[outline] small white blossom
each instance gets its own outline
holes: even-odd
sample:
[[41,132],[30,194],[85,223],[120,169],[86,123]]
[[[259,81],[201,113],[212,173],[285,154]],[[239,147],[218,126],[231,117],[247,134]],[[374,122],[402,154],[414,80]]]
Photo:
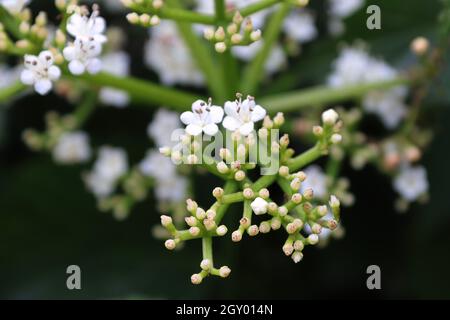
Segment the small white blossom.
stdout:
[[116,148],[105,146],[99,149],[99,155],[94,166],[94,170],[104,177],[112,180],[116,180],[122,176],[127,172],[128,168],[128,163],[126,151],[120,148]]
[[364,0],[329,0],[329,10],[330,14],[337,17],[344,18],[349,16],[356,12],[359,8],[361,8],[364,3]]
[[100,17],[98,11],[93,11],[91,15],[89,16],[83,14],[75,13],[72,15],[70,17],[67,24],[67,32],[75,38],[80,38],[90,40],[102,44],[106,42],[107,40],[106,36],[103,34],[106,29],[106,22],[104,18]]
[[115,187],[116,181],[104,177],[97,172],[93,171],[86,175],[84,180],[88,189],[98,198],[102,198],[111,195]]
[[399,174],[395,178],[393,184],[395,190],[405,199],[411,202],[415,200],[420,196],[424,194],[428,191],[429,186],[427,177],[427,173],[425,168],[421,166],[412,167],[405,164],[401,169]]
[[6,9],[12,14],[16,14],[21,12],[23,8],[31,2],[31,0],[0,0],[0,6],[2,6]]
[[183,176],[177,175],[169,178],[172,179],[167,179],[160,181],[158,179],[155,189],[155,195],[159,201],[174,203],[178,203],[184,201],[186,198],[188,186],[188,180]]
[[328,193],[327,182],[327,176],[319,166],[315,165],[311,165],[304,170],[307,178],[302,184],[300,190],[302,193],[306,190],[311,188],[314,192],[314,196],[321,199],[326,198]]
[[161,181],[166,179],[167,177],[171,177],[175,176],[176,172],[176,167],[169,158],[163,155],[155,150],[150,150],[147,154],[145,158],[140,162],[139,167],[140,171],[145,175],[156,179]]
[[267,213],[268,206],[268,202],[262,198],[261,197],[257,197],[256,199],[251,202],[251,207],[255,215],[261,215]]
[[249,135],[254,129],[254,123],[259,121],[263,119],[266,114],[266,110],[259,105],[256,105],[254,98],[249,96],[243,101],[240,99],[232,102],[230,101],[226,102],[224,107],[226,116],[223,122],[223,126],[227,129],[234,132],[234,131],[239,130],[240,133],[245,136]]
[[[122,77],[128,76],[130,72],[130,57],[126,52],[120,51],[116,52],[110,53],[102,57],[102,71],[104,71],[117,76]],[[130,100],[130,98],[127,92],[118,89],[107,87],[105,87],[100,90],[99,97],[100,101],[104,104],[112,106],[118,108],[123,108],[127,106]]]
[[318,34],[317,27],[316,29],[314,16],[309,12],[305,10],[295,10],[288,15],[284,21],[283,28],[288,37],[301,43],[305,43],[310,41],[316,38]]
[[198,100],[192,104],[192,111],[187,111],[181,114],[180,118],[183,123],[187,125],[186,130],[187,133],[193,136],[197,136],[203,132],[208,135],[213,136],[218,132],[218,128],[217,123],[221,122],[224,116],[224,112],[222,108],[218,106],[212,106],[211,101],[207,102],[200,100]]
[[55,81],[59,79],[61,75],[61,71],[58,66],[54,66],[54,59],[52,53],[49,51],[42,51],[39,56],[29,55],[25,55],[24,61],[25,69],[21,74],[21,81],[26,85],[33,85],[36,92],[42,95],[47,94],[51,90],[53,86],[52,81]]
[[63,134],[56,145],[53,150],[53,157],[56,162],[64,164],[71,164],[84,162],[88,160],[91,156],[91,150],[89,142],[89,136],[84,132],[79,131],[77,132],[71,132]]
[[150,39],[145,46],[144,59],[147,66],[157,72],[160,77],[161,82],[166,85],[171,85],[178,84],[194,86],[202,86],[204,83],[204,78],[191,56],[189,51],[179,34],[176,24],[172,21],[164,20],[157,26],[150,28]]
[[102,48],[100,43],[92,39],[79,37],[75,39],[74,43],[70,45],[63,49],[63,54],[66,60],[70,62],[68,66],[71,73],[75,75],[81,75],[86,71],[91,74],[95,74],[101,71],[102,65],[101,60],[97,58],[101,54]]
[[0,64],[0,75],[1,73],[0,82],[0,89],[8,87],[20,79],[20,74],[21,70],[17,67],[11,68],[6,65],[2,64]]
[[148,136],[154,141],[157,147],[165,147],[172,146],[174,143],[171,138],[173,132],[181,126],[179,113],[174,112],[161,108],[155,114],[152,121],[149,125],[147,129]]

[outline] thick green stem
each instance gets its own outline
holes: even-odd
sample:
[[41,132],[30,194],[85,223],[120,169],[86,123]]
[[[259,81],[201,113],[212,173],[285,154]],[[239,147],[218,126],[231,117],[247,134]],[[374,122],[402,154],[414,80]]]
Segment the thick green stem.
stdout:
[[160,19],[167,19],[182,22],[195,23],[211,25],[215,24],[215,17],[211,15],[202,14],[194,11],[177,8],[172,8],[164,6],[160,9],[156,9],[152,7],[145,7],[141,5],[134,5],[130,8],[134,11],[141,14],[145,13],[153,15],[157,15]]
[[20,30],[20,22],[9,13],[4,7],[0,5],[0,21],[8,32],[12,35],[17,39],[22,39],[25,37],[24,36]]
[[[222,203],[218,210],[217,209],[215,220],[218,225],[222,220],[229,206],[229,204],[226,204]],[[232,193],[237,190],[237,186],[236,182],[230,180],[225,183],[224,190],[225,195]]]
[[343,88],[333,88],[325,86],[320,86],[312,88],[295,91],[294,92],[278,94],[273,96],[265,97],[259,100],[259,103],[265,107],[269,113],[278,112],[282,112],[297,111],[306,107],[314,107],[318,105],[324,105],[330,103],[338,103],[349,99],[358,98],[373,90],[390,88],[396,86],[409,84],[413,80],[403,77],[399,77],[399,78],[392,80],[380,82],[342,87]]
[[208,236],[202,238],[202,247],[203,259],[207,259],[210,260],[211,265],[213,265],[213,254],[212,241],[212,237]]
[[241,87],[241,91],[246,94],[250,94],[254,95],[258,85],[264,75],[265,64],[279,36],[283,22],[290,9],[291,5],[288,3],[281,3],[279,9],[272,17],[268,23],[263,36],[264,41],[263,46],[251,63],[245,70]]
[[65,78],[71,80],[81,80],[91,85],[102,87],[110,87],[126,91],[135,102],[142,103],[146,105],[152,104],[158,106],[162,105],[173,108],[180,111],[184,111],[189,109],[193,102],[199,98],[198,96],[173,89],[164,87],[147,81],[129,77],[121,77],[106,73],[100,73],[95,75],[90,75],[86,74],[81,76],[76,77],[69,74],[65,74]]
[[321,143],[317,143],[315,146],[296,157],[291,159],[288,163],[289,170],[293,172],[298,170],[302,168],[311,163],[319,158],[324,155],[324,153],[320,144]]

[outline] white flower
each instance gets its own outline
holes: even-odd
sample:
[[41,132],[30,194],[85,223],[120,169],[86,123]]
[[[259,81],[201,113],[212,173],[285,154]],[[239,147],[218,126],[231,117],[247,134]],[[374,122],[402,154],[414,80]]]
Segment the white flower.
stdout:
[[191,56],[189,51],[179,34],[176,24],[172,21],[164,20],[157,26],[150,28],[150,39],[145,46],[144,59],[146,64],[158,74],[162,83],[166,85],[171,85],[178,84],[194,86],[200,86],[204,84],[204,78]]
[[395,178],[393,184],[395,190],[405,199],[411,202],[415,200],[420,196],[426,193],[429,187],[426,170],[424,167],[420,166],[412,167],[408,165],[404,165],[401,169],[399,174]]
[[159,201],[164,201],[174,203],[185,201],[187,192],[188,184],[188,180],[182,176],[177,175],[161,181],[158,181],[155,187],[155,195]]
[[[265,72],[269,75],[273,74],[279,71],[282,67],[286,65],[287,61],[286,55],[282,47],[278,44],[273,47],[271,52],[264,66]],[[244,61],[251,61],[262,48],[264,42],[262,39],[247,46],[233,46],[231,50],[234,56]]]
[[85,176],[85,182],[87,186],[96,196],[100,198],[108,196],[113,192],[119,178],[123,176],[128,171],[128,161],[126,153],[123,149],[106,146],[104,146],[100,148],[98,157],[91,172]]
[[261,197],[257,197],[256,199],[252,201],[251,206],[252,209],[256,216],[257,215],[261,215],[267,213],[268,202],[262,198]]
[[63,134],[60,138],[53,150],[53,157],[56,162],[64,164],[71,164],[84,162],[88,160],[91,156],[91,149],[89,143],[89,139],[88,135],[84,132],[79,131],[77,132],[71,132]]
[[94,165],[94,171],[107,179],[116,180],[122,176],[126,173],[128,169],[128,165],[127,154],[123,149],[119,148],[115,148],[106,146],[100,148],[99,153],[98,159]]
[[25,55],[24,63],[25,67],[21,74],[21,80],[24,84],[29,85],[33,85],[36,92],[42,95],[47,94],[51,90],[53,85],[51,81],[55,81],[59,79],[61,75],[61,71],[58,67],[53,65],[54,63],[54,59],[52,53],[49,51],[42,51],[39,56],[29,55]]
[[6,65],[0,64],[0,75],[1,73],[0,80],[0,89],[8,87],[20,79],[20,72],[21,70],[17,67],[11,68]]
[[[124,77],[129,75],[130,71],[130,57],[126,52],[120,51],[116,52],[110,53],[102,57],[102,71],[110,73],[117,76]],[[100,90],[99,97],[100,101],[104,104],[119,108],[122,108],[127,106],[129,102],[130,98],[127,92],[113,88],[105,87]]]
[[333,109],[329,109],[322,113],[322,119],[323,123],[330,125],[332,125],[336,124],[336,123],[339,118],[339,114]]
[[103,44],[108,40],[104,34],[106,27],[106,23],[105,18],[99,17],[99,11],[93,11],[91,15],[89,16],[76,13],[70,16],[67,25],[67,32],[75,38],[81,38],[94,41]]
[[162,181],[168,178],[171,179],[176,175],[176,166],[172,163],[171,159],[161,154],[155,150],[150,150],[147,154],[145,158],[140,162],[139,167],[140,171],[146,176],[152,177],[158,180],[158,181]]
[[327,176],[319,166],[315,165],[311,165],[304,170],[307,178],[302,184],[300,190],[302,193],[306,190],[310,188],[313,190],[315,197],[320,198],[326,198],[328,193],[327,182]]
[[[370,83],[393,80],[398,76],[398,71],[393,68],[381,60],[369,56],[365,50],[358,48],[345,48],[333,65],[334,70],[328,79],[329,86],[338,87],[363,83]],[[404,102],[408,92],[406,86],[399,86],[391,89],[381,90],[376,90],[368,93],[363,99],[363,106],[366,111],[375,114],[380,117],[386,127],[392,129],[396,127],[405,116],[407,112],[407,108]]]
[[187,125],[186,130],[187,133],[193,136],[197,136],[203,132],[208,135],[213,136],[218,132],[218,128],[217,123],[219,123],[223,120],[224,113],[222,108],[218,106],[212,106],[210,101],[207,103],[201,100],[198,100],[192,104],[192,111],[187,111],[181,114],[180,118],[183,123]]
[[0,5],[4,7],[6,9],[12,14],[16,14],[22,11],[23,8],[31,2],[31,0],[0,0]]
[[253,97],[248,96],[243,102],[240,98],[233,102],[229,101],[225,103],[225,110],[226,116],[223,122],[223,126],[227,129],[234,132],[234,131],[239,130],[240,133],[245,136],[249,135],[254,129],[254,123],[259,121],[263,119],[266,114],[266,110],[259,105],[256,105]]
[[364,0],[329,0],[329,13],[334,16],[342,18],[348,17],[357,11],[364,4]]
[[310,41],[316,38],[318,34],[317,27],[316,29],[314,16],[310,12],[303,10],[295,10],[288,15],[284,21],[283,27],[285,32],[289,38],[293,39],[301,43],[305,43]]
[[147,128],[147,132],[149,136],[155,143],[157,147],[162,147],[171,146],[175,143],[171,139],[172,133],[181,126],[179,113],[174,112],[161,108],[155,114],[152,121]]
[[102,68],[102,64],[101,60],[97,58],[101,53],[102,49],[101,44],[97,41],[93,40],[93,38],[84,38],[80,37],[75,39],[74,43],[63,49],[63,54],[66,60],[70,62],[68,66],[71,73],[75,75],[80,75],[87,71],[91,74],[95,74],[99,72]]

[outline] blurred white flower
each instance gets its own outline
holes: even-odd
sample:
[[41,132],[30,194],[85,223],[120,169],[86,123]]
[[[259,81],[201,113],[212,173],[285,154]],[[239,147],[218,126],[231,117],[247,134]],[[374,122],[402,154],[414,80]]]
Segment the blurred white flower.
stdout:
[[159,201],[174,203],[185,201],[187,192],[188,185],[188,181],[184,176],[176,175],[178,176],[169,177],[172,179],[166,179],[158,182],[155,187],[155,195]]
[[100,44],[106,43],[107,39],[104,33],[106,29],[106,22],[104,18],[100,17],[98,11],[93,11],[91,15],[89,16],[76,13],[70,16],[67,25],[67,32],[75,38],[81,38],[86,39],[97,42]]
[[42,95],[47,94],[51,90],[53,86],[52,81],[55,81],[59,79],[61,75],[61,71],[58,66],[54,66],[54,59],[52,53],[49,51],[42,51],[39,56],[29,55],[25,55],[24,61],[25,69],[21,74],[21,81],[26,85],[33,85],[36,92]]
[[[340,87],[348,85],[354,85],[362,83],[370,83],[393,80],[398,76],[398,71],[393,68],[381,60],[372,57],[364,50],[360,48],[345,48],[333,64],[333,72],[328,79],[328,84],[333,87]],[[377,115],[388,129],[394,129],[406,115],[407,111],[405,100],[408,92],[406,86],[399,86],[391,89],[381,90],[376,90],[368,93],[363,100],[363,106],[366,111]]]
[[71,73],[75,75],[81,75],[86,71],[91,74],[95,74],[101,71],[102,65],[101,60],[97,58],[101,53],[102,49],[101,44],[91,38],[77,37],[73,44],[69,44],[63,51],[64,58],[69,62],[68,66]]
[[20,79],[20,74],[21,70],[17,67],[12,68],[7,66],[8,65],[0,64],[0,75],[1,73],[0,80],[0,89],[3,88],[10,86]]
[[408,165],[405,165],[401,167],[399,174],[395,178],[393,182],[394,189],[406,200],[411,202],[415,200],[420,196],[424,194],[428,191],[429,186],[428,182],[426,169],[424,167],[420,166],[413,167]]
[[[117,76],[122,77],[128,76],[130,72],[130,57],[126,52],[120,51],[107,54],[102,57],[102,71],[104,71]],[[128,93],[124,91],[109,87],[105,87],[100,90],[99,97],[100,101],[104,104],[118,108],[123,108],[127,106],[130,100]]]
[[152,177],[159,181],[162,181],[169,177],[169,179],[176,175],[176,167],[170,158],[163,155],[159,152],[155,150],[150,150],[147,154],[145,158],[139,163],[139,168],[142,174],[146,176]]
[[0,0],[0,5],[4,7],[6,9],[12,14],[16,14],[20,12],[23,8],[31,2],[31,0]]
[[[281,70],[281,69],[287,62],[286,54],[281,46],[277,44],[273,48],[269,56],[268,57],[264,67],[267,74],[271,75]],[[262,48],[263,44],[263,39],[262,39],[247,46],[233,46],[231,50],[234,56],[246,62],[251,61]]]
[[192,104],[192,111],[187,111],[181,114],[180,119],[186,126],[187,124],[186,131],[188,134],[193,136],[197,136],[203,132],[208,135],[213,136],[218,132],[218,128],[217,124],[221,122],[224,116],[224,112],[222,108],[218,106],[211,105],[210,100],[208,103],[202,100],[198,100]]
[[316,38],[318,34],[317,29],[315,25],[315,19],[312,13],[308,11],[304,10],[294,10],[288,15],[284,21],[283,28],[288,37],[301,43],[305,43],[310,41]]
[[150,39],[145,46],[144,59],[147,66],[157,72],[162,83],[168,85],[183,84],[181,85],[199,86],[203,85],[204,81],[203,75],[199,70],[191,56],[189,51],[179,34],[176,24],[172,21],[164,20],[157,26],[150,28]]
[[342,18],[345,18],[351,15],[356,12],[359,8],[361,8],[364,3],[364,0],[328,0],[329,2],[329,13],[334,16]]
[[101,1],[95,0],[90,0],[86,2],[95,3],[101,3],[102,7],[102,8],[106,8],[108,10],[112,12],[116,12],[123,11],[125,8],[121,0],[99,0]]
[[88,188],[99,198],[108,196],[113,192],[118,180],[128,171],[128,161],[126,153],[122,148],[117,148],[106,146],[102,146],[99,151],[98,157],[91,172],[85,176],[85,182]]
[[328,197],[327,176],[319,166],[315,165],[310,165],[312,166],[307,167],[304,171],[306,175],[306,179],[301,185],[300,192],[304,192],[306,190],[310,188],[312,189],[315,197],[323,199]]
[[54,160],[58,163],[65,164],[72,164],[84,162],[88,160],[91,156],[91,150],[89,142],[89,136],[84,132],[79,131],[75,132],[69,132],[62,135],[59,139],[57,144],[53,149],[53,156]]
[[226,116],[223,122],[223,126],[227,129],[234,132],[234,131],[239,130],[240,133],[245,136],[249,135],[254,129],[254,123],[259,121],[263,119],[266,114],[266,110],[259,105],[256,105],[254,98],[249,96],[243,101],[240,99],[232,102],[230,101],[226,102],[224,107]]
[[175,142],[172,141],[171,138],[172,133],[177,129],[179,129],[181,125],[180,121],[180,117],[178,113],[174,112],[161,108],[155,114],[152,121],[149,125],[147,129],[148,136],[154,141],[157,147],[161,147],[172,146]]

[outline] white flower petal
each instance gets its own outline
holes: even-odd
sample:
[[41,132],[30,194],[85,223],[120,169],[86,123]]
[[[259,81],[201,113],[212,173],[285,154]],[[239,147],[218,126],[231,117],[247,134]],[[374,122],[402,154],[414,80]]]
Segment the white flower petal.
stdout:
[[217,106],[212,106],[210,109],[210,115],[211,121],[215,123],[219,123],[222,121],[224,114],[224,112],[222,108]]
[[194,113],[190,111],[186,111],[181,114],[180,119],[181,120],[183,124],[188,125],[194,122],[195,121],[195,117]]
[[256,105],[252,113],[251,118],[252,121],[255,122],[262,120],[266,115],[266,110],[259,105]]
[[61,75],[61,71],[59,67],[55,66],[51,66],[48,70],[48,73],[49,79],[54,81],[59,79]]
[[218,131],[218,126],[215,124],[207,124],[203,129],[203,130],[206,134],[210,136],[214,136]]
[[28,85],[33,85],[35,81],[34,73],[31,71],[26,69],[22,71],[21,76],[21,80],[23,84]]
[[85,68],[84,64],[77,60],[74,60],[70,62],[68,67],[69,67],[70,72],[75,75],[80,75],[84,73],[85,69]]
[[233,132],[239,128],[241,124],[241,122],[235,118],[231,116],[226,116],[222,124],[223,126],[223,127],[230,131],[234,131]]
[[189,124],[185,129],[187,133],[193,136],[198,136],[202,131],[202,127],[196,124]]
[[236,102],[235,101],[231,102],[232,101],[227,101],[224,106],[225,113],[229,116],[236,117],[238,117],[237,111],[237,107],[238,107]]
[[248,122],[244,124],[239,128],[240,133],[245,136],[249,135],[253,130],[254,128],[254,123],[252,122]]
[[74,46],[67,46],[69,47],[65,47],[63,51],[63,55],[66,60],[71,61],[75,59],[76,55],[76,51]]
[[46,79],[42,79],[42,80],[37,81],[34,86],[35,89],[37,93],[38,93],[41,95],[46,95],[52,88],[52,83],[50,80]]
[[92,74],[96,74],[100,72],[102,68],[102,63],[100,59],[94,58],[96,59],[91,59],[88,64],[86,68],[89,73]]

